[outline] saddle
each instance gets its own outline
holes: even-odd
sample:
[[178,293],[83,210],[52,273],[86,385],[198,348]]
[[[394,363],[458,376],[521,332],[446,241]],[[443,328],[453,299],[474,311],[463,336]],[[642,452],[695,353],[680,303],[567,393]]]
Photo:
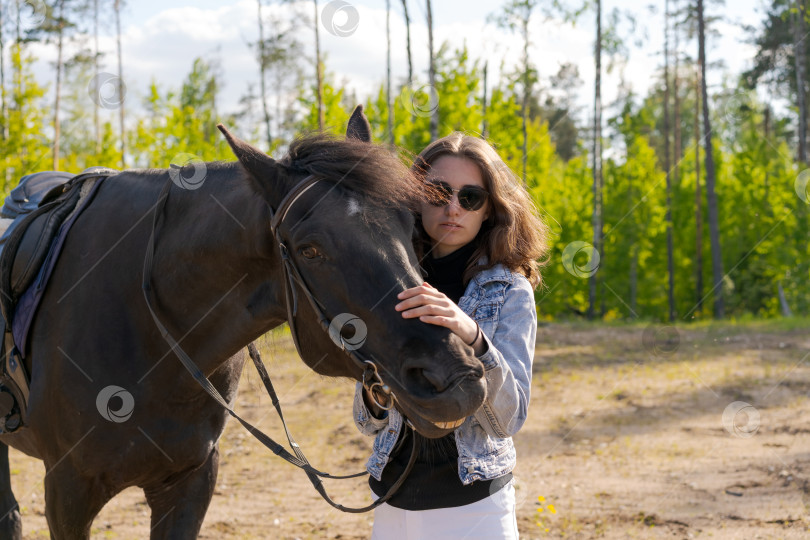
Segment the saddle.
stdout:
[[27,336],[32,320],[68,231],[78,216],[91,200],[102,180],[119,172],[108,168],[93,167],[77,175],[63,172],[48,171],[26,175],[9,195],[0,211],[0,228],[6,227],[0,238],[0,321],[5,332],[0,344],[2,359],[0,366],[0,433],[13,432],[25,425],[29,390],[30,362],[26,363],[25,358]]

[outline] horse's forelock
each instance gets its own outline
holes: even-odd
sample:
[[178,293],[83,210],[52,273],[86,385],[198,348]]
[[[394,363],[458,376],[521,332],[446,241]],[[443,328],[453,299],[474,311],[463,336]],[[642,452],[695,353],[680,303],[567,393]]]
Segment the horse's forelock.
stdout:
[[351,139],[337,138],[329,135],[315,134],[296,139],[291,145],[282,163],[290,168],[317,175],[365,198],[369,198],[378,203],[411,209],[415,209],[423,194],[420,184],[411,171],[395,153],[382,146]]

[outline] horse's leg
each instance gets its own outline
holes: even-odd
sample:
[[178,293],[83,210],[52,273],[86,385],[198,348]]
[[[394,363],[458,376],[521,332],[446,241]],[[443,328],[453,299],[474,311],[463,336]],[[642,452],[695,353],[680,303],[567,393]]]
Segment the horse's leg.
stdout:
[[10,467],[8,457],[8,446],[4,444],[0,443],[0,539],[18,540],[22,539],[22,522],[18,504],[12,491],[10,479]]
[[196,539],[198,535],[214,491],[218,471],[219,459],[218,447],[216,445],[204,463],[200,467],[168,479],[156,485],[148,486],[144,488],[147,501],[151,509],[151,524],[152,530],[150,539]]
[[84,477],[66,460],[52,468],[48,467],[44,481],[46,509],[45,513],[52,538],[63,540],[89,540],[92,521],[103,507],[114,495],[96,479]]

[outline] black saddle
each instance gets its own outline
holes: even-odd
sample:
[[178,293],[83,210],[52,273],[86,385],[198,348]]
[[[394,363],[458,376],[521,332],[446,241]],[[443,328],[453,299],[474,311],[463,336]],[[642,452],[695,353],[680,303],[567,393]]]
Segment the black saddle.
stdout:
[[37,209],[41,204],[58,196],[62,192],[61,187],[76,175],[71,173],[55,171],[48,171],[30,174],[22,177],[19,183],[6,198],[3,206],[0,210],[0,217],[13,219],[22,214],[27,214]]
[[39,276],[37,292],[43,289],[68,230],[78,214],[92,198],[93,189],[82,197],[82,185],[90,178],[105,178],[119,171],[94,166],[77,175],[61,172],[41,172],[25,176],[7,198],[0,212],[0,218],[13,220],[0,238],[0,324],[5,330],[5,337],[0,342],[0,411],[0,433],[14,431],[25,424],[30,367],[24,364],[26,335],[41,295],[32,295],[29,290]]
[[24,176],[18,185],[6,198],[4,206],[0,210],[0,217],[14,220],[0,237],[0,311],[7,322],[12,320],[14,307],[22,294],[32,284],[49,253],[51,245],[65,219],[73,212],[80,196],[80,187],[84,180],[92,177],[107,176],[118,172],[111,169],[94,167],[77,174],[53,171],[35,173]]

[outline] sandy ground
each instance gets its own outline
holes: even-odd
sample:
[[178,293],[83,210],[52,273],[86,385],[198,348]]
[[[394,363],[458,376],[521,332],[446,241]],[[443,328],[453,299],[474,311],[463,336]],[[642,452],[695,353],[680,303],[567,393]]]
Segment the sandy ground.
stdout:
[[[775,330],[761,324],[666,328],[658,326],[609,327],[554,324],[540,328],[536,352],[531,409],[527,423],[515,439],[519,457],[516,478],[519,527],[523,538],[656,538],[791,539],[810,537],[810,330]],[[321,500],[303,474],[255,442],[236,422],[229,422],[221,442],[222,457],[218,485],[200,537],[210,539],[368,539],[372,516],[339,513]],[[309,372],[295,356],[289,339],[270,335],[260,345],[280,395],[291,430],[315,466],[338,474],[361,471],[372,442],[358,433],[351,420],[352,383],[326,379]],[[148,538],[150,514],[141,491],[132,488],[114,498],[94,521],[92,538]],[[43,465],[12,450],[13,487],[22,508],[25,538],[49,538],[44,517]],[[284,435],[252,367],[246,367],[236,409],[280,441]],[[369,502],[366,480],[329,481],[326,488],[344,505],[361,505]]]

